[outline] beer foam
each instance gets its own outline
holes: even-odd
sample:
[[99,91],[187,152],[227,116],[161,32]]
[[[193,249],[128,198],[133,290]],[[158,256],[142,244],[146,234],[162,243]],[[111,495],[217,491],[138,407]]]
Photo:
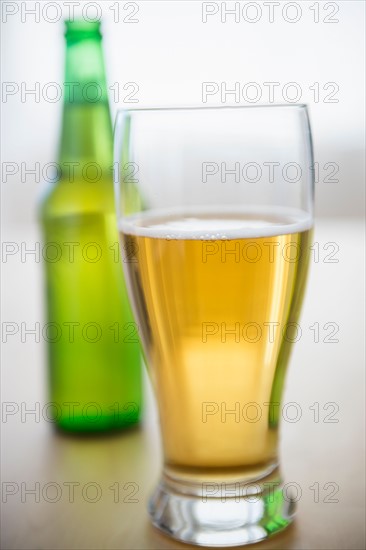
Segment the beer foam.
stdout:
[[268,237],[301,232],[308,230],[312,227],[313,221],[310,213],[298,209],[272,206],[274,207],[243,208],[237,209],[230,207],[215,208],[205,207],[186,210],[181,209],[151,210],[132,215],[120,220],[119,227],[120,231],[125,234],[154,238],[177,240],[219,240]]

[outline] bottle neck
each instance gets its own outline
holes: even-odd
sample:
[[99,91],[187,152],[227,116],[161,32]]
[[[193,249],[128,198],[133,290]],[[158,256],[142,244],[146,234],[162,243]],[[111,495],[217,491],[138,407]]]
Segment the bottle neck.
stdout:
[[[65,73],[64,102],[61,141],[59,160],[64,177],[69,176],[71,167],[75,177],[79,179],[89,173],[89,168],[84,165],[90,166],[90,176],[92,179],[98,170],[102,172],[102,176],[111,178],[112,154],[112,128],[109,107],[101,40],[97,35],[80,39],[68,39],[67,47]],[[96,163],[94,172],[91,163]]]

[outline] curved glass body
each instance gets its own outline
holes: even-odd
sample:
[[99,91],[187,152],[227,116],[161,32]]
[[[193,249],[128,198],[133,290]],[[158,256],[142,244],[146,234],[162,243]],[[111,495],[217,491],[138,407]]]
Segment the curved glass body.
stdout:
[[228,546],[255,542],[281,530],[289,524],[293,516],[293,503],[283,496],[278,456],[278,434],[284,378],[305,288],[313,222],[313,197],[312,146],[306,106],[258,106],[241,108],[137,110],[120,112],[117,121],[115,139],[115,184],[121,241],[131,260],[124,265],[128,287],[158,402],[165,458],[162,479],[150,503],[150,511],[154,525],[182,541],[203,545]]

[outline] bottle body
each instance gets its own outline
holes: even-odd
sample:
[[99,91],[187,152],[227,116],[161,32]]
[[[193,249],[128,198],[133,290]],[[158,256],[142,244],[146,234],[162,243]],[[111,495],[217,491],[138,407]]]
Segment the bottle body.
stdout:
[[[40,210],[44,241],[48,253],[45,260],[48,330],[49,385],[54,419],[58,426],[68,431],[101,431],[125,427],[138,422],[141,408],[141,373],[137,326],[134,322],[127,295],[118,240],[113,192],[112,165],[112,133],[108,104],[105,98],[97,102],[84,102],[80,94],[74,100],[65,102],[60,157],[61,177],[44,195]],[[68,51],[69,60],[75,57]],[[80,49],[80,41],[76,46]]]

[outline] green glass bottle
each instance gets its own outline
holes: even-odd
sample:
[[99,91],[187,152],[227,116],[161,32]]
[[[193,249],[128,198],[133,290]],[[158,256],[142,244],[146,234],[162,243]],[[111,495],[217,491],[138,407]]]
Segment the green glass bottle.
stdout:
[[112,167],[113,143],[99,23],[66,22],[66,39],[67,43],[65,93],[59,163],[61,171],[58,181],[49,187],[42,198],[40,212],[43,234],[47,292],[47,310],[48,322],[43,333],[48,342],[50,398],[56,424],[62,429],[80,432],[101,431],[124,427],[138,422],[141,408],[141,370],[137,327],[133,319],[124,282],[115,213]]

